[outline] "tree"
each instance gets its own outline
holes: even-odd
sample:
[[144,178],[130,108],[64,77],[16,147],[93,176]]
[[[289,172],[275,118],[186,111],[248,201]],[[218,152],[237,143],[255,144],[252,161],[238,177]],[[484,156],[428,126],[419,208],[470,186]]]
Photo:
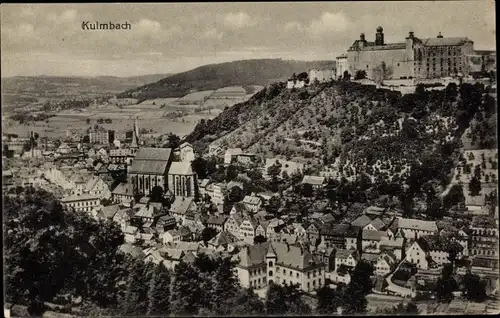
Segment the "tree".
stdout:
[[206,243],[205,244],[217,235],[217,230],[213,228],[206,227],[202,230],[201,235],[202,241]]
[[366,72],[363,70],[357,70],[355,74],[355,78],[353,79],[357,80],[364,79],[366,78]]
[[260,244],[265,242],[267,241],[266,237],[265,237],[261,235],[258,235],[254,237],[254,245]]
[[196,157],[191,163],[192,168],[193,170],[197,175],[199,179],[203,179],[207,178],[208,174],[207,167],[207,161],[201,157]]
[[226,175],[225,179],[227,183],[228,182],[233,180],[238,176],[238,172],[237,167],[233,165],[229,165],[226,169]]
[[125,295],[120,305],[122,306],[122,314],[128,316],[141,316],[145,315],[148,307],[148,292],[150,281],[152,274],[152,263],[145,263],[141,260],[131,259],[131,268],[127,279]]
[[373,286],[372,285],[371,277],[370,277],[373,273],[373,266],[366,261],[361,260],[355,267],[351,274],[351,280],[346,289],[346,291],[344,294],[344,302],[346,305],[343,311],[349,314],[360,314],[366,312],[367,302],[366,297],[371,291]]
[[342,80],[343,79],[345,81],[350,81],[351,75],[352,74],[348,74],[350,73],[346,70],[347,71],[344,71]]
[[453,292],[457,288],[457,284],[455,280],[452,275],[453,269],[451,264],[444,264],[441,275],[438,279],[435,289],[436,295],[440,302],[449,302],[454,299]]
[[387,66],[385,62],[383,61],[380,65],[376,66],[373,70],[373,74],[374,80],[378,85],[382,85],[384,80],[385,79],[391,75],[392,75],[392,68]]
[[322,315],[331,315],[337,313],[337,308],[343,305],[342,300],[342,295],[340,290],[335,290],[325,285],[317,291],[317,300],[318,298],[317,312]]
[[180,146],[180,141],[181,141],[180,137],[172,133],[169,133],[168,137],[167,135],[167,143],[163,145],[163,148],[167,148],[176,149]]
[[153,202],[163,202],[163,198],[164,192],[163,188],[160,186],[154,186],[151,190],[149,197],[150,197],[152,203]]
[[156,315],[154,316],[166,316],[169,314],[170,306],[170,274],[167,268],[161,263],[155,267],[149,289],[148,296],[149,300],[149,304],[147,310],[147,315],[150,316]]
[[192,266],[181,261],[176,267],[172,286],[171,301],[170,305],[172,314],[175,315],[192,316],[197,315],[200,307],[199,302],[202,296],[201,281],[199,277],[199,271]]
[[464,278],[465,292],[467,299],[478,302],[482,302],[487,299],[486,290],[486,284],[478,275],[470,273],[470,271],[468,271]]
[[272,164],[274,165],[269,166],[267,172],[269,177],[273,180],[277,180],[279,176],[281,169],[281,165],[274,163],[276,164]]
[[231,306],[229,315],[234,316],[264,316],[265,312],[264,308],[264,304],[260,298],[254,292],[252,288],[240,290],[238,294],[231,300]]
[[448,193],[444,196],[443,201],[443,208],[448,209],[456,205],[461,202],[465,202],[465,199],[463,191],[463,186],[460,184],[454,184],[450,189]]
[[219,261],[217,269],[215,273],[215,280],[213,292],[212,302],[215,306],[215,314],[219,316],[224,316],[230,314],[232,305],[231,300],[238,295],[239,282],[233,271],[236,264],[230,257],[226,257]]
[[475,175],[470,179],[469,186],[470,195],[473,196],[478,196],[480,193],[482,188],[481,187],[481,182],[479,178]]
[[90,124],[91,122],[90,118],[87,118],[86,120],[86,124]]
[[302,196],[309,198],[313,196],[314,194],[314,190],[311,184],[306,183],[301,185],[301,190],[300,192]]
[[311,313],[311,308],[302,300],[303,293],[296,284],[283,286],[272,283],[269,286],[265,303],[266,311],[266,315],[285,315],[289,314],[300,315],[307,315]]

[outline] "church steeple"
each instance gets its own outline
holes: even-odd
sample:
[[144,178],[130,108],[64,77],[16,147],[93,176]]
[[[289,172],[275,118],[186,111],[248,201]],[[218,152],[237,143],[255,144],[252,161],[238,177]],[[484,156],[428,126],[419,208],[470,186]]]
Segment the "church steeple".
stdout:
[[139,138],[139,130],[137,122],[137,118],[135,118],[134,123],[132,134],[132,142],[130,146],[132,148],[138,148],[139,146],[140,141]]

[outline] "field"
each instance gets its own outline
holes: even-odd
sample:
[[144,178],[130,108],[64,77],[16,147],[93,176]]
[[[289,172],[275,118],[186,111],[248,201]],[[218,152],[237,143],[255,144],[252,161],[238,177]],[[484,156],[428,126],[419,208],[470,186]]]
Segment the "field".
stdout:
[[[131,130],[135,118],[137,118],[139,128],[152,129],[154,133],[163,134],[173,133],[182,136],[191,132],[197,123],[202,119],[210,119],[215,117],[220,113],[214,110],[195,113],[190,113],[178,118],[165,118],[164,115],[171,112],[176,108],[168,110],[141,106],[142,105],[132,105],[122,109],[112,108],[91,109],[80,112],[61,112],[57,116],[49,118],[46,122],[34,122],[27,125],[13,124],[2,125],[4,132],[25,135],[30,131],[36,132],[41,136],[46,136],[50,138],[65,137],[68,130],[73,133],[83,133],[84,130],[97,123],[97,118],[110,118],[112,123],[99,124],[107,129],[111,129],[122,133],[127,130]],[[87,124],[87,119],[90,119],[90,124]]]

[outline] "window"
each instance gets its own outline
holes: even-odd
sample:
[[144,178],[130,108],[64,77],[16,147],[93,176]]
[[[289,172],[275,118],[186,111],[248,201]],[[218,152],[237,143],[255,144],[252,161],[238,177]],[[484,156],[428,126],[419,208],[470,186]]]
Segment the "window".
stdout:
[[268,273],[269,276],[272,276],[273,275],[273,271],[271,269]]
[[299,273],[296,273],[296,278],[299,278]]

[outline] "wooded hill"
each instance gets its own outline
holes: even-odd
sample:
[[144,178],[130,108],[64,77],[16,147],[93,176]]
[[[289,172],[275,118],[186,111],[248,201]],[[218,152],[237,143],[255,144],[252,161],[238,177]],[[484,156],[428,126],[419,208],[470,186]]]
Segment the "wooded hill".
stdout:
[[186,72],[176,74],[153,83],[129,90],[119,95],[118,98],[128,98],[132,97],[141,100],[154,98],[177,97],[181,97],[193,91],[210,90],[214,90],[228,86],[267,85],[273,82],[287,79],[291,74],[300,72],[313,68],[335,68],[335,61],[290,61],[278,59],[254,59],[252,60],[244,60],[218,64],[205,65]]

